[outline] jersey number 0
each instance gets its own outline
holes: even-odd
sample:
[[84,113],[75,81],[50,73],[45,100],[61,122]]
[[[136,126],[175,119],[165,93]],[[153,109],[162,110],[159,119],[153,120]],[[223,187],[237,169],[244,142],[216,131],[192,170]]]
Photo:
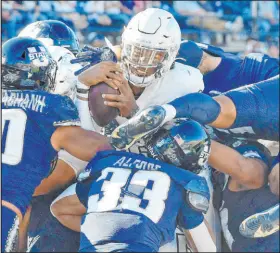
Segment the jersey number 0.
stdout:
[[16,165],[21,162],[23,151],[24,141],[24,137],[27,119],[27,115],[23,110],[19,109],[3,109],[2,112],[2,163],[10,165]]

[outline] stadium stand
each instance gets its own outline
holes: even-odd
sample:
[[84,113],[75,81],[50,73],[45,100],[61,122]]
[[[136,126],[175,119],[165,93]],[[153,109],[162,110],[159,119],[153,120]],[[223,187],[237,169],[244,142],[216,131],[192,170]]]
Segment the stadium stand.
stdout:
[[[279,56],[279,50],[277,48],[279,44],[279,1],[194,1],[135,1],[131,0],[127,1],[121,1],[2,1],[2,42],[13,37],[27,24],[35,21],[49,19],[56,19],[64,22],[78,33],[82,44],[91,43],[94,37],[92,33],[108,37],[115,43],[121,41],[119,37],[124,27],[128,22],[132,16],[148,7],[155,7],[164,9],[172,13],[177,20],[182,30],[183,38],[187,39],[192,39],[207,43],[224,47],[233,52],[237,52],[250,48],[258,52],[270,53],[274,56]],[[252,39],[255,44],[259,46],[252,46]]]

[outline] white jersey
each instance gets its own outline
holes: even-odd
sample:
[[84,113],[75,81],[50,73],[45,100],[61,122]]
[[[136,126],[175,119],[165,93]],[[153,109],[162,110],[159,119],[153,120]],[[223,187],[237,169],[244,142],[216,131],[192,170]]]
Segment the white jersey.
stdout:
[[[159,79],[157,83],[154,83],[146,88],[140,96],[136,101],[137,104],[141,112],[142,111],[150,106],[157,105],[162,105],[166,103],[170,102],[177,98],[185,95],[190,93],[199,92],[203,92],[204,88],[203,76],[198,69],[185,65],[176,62],[174,69],[171,69],[163,78]],[[127,119],[118,116],[117,121],[121,123],[125,122]]]

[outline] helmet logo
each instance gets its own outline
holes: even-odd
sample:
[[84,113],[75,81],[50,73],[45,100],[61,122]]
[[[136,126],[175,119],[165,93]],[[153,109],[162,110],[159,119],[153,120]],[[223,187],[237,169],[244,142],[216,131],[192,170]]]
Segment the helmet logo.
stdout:
[[49,58],[48,54],[45,49],[46,48],[40,47],[39,46],[36,50],[36,47],[29,47],[31,48],[27,48],[28,52],[28,56],[29,58],[32,62],[34,66],[38,67],[47,66],[49,63],[48,57]]

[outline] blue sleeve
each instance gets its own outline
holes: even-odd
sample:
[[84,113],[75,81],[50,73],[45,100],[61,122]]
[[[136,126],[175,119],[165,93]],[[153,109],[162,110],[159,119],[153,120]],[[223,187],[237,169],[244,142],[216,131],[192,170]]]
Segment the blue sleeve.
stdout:
[[249,85],[224,93],[228,97],[232,100],[236,108],[237,113],[235,123],[230,127],[233,128],[247,126],[251,126],[257,132],[263,132],[264,136],[268,139],[273,140],[279,140],[279,75],[264,81],[254,84]]
[[204,216],[202,212],[199,212],[195,210],[190,207],[185,203],[184,203],[181,208],[178,215],[177,219],[178,225],[182,228],[187,230],[192,229],[196,227],[202,223],[204,219]]
[[54,127],[63,126],[79,126],[81,125],[78,111],[75,105],[71,99],[69,97],[65,96],[55,95],[53,101],[51,101],[54,106],[53,107],[54,122],[53,123]]
[[247,84],[256,83],[261,81],[266,80],[279,74],[279,59],[270,57],[270,56],[264,54],[258,53],[251,53],[246,56],[242,65],[244,74],[247,80],[250,80],[250,82],[245,84]]

